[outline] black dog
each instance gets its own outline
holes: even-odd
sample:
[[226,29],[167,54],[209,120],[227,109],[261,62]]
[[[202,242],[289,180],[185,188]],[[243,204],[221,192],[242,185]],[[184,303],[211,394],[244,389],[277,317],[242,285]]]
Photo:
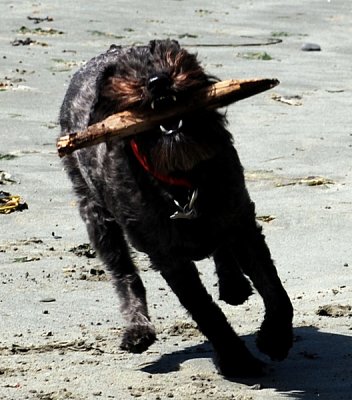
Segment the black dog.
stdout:
[[[148,314],[145,289],[130,255],[128,243],[148,255],[154,268],[159,271],[214,347],[218,366],[222,374],[229,376],[248,376],[261,374],[263,363],[252,356],[228,323],[224,315],[203,286],[193,261],[213,256],[219,280],[219,298],[232,305],[243,303],[252,292],[248,277],[263,298],[266,310],[265,317],[257,337],[257,344],[260,350],[276,360],[284,360],[292,344],[292,306],[278,276],[260,228],[255,221],[255,208],[246,190],[242,168],[230,134],[225,128],[225,117],[216,111],[201,110],[176,120],[170,120],[159,127],[132,138],[118,139],[77,151],[63,159],[79,200],[80,213],[87,226],[90,239],[108,269],[112,272],[121,303],[122,312],[128,322],[120,348],[133,352],[143,352],[155,341],[156,335]],[[113,46],[105,53],[93,59],[74,75],[62,105],[60,119],[62,134],[82,130],[112,114],[127,109],[152,110],[162,112],[176,102],[181,102],[196,89],[214,83],[217,79],[206,74],[194,55],[181,48],[176,41],[151,41],[148,46],[125,48]]]

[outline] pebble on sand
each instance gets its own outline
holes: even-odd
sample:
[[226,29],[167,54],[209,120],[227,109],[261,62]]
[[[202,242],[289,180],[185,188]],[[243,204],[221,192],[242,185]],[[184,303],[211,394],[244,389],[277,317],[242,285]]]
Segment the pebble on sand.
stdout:
[[305,43],[301,46],[301,50],[304,51],[321,51],[321,46],[315,43]]

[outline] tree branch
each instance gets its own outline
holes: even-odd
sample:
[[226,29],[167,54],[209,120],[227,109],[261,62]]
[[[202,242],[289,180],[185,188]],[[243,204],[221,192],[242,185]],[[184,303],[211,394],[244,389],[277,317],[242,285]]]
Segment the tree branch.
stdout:
[[250,79],[248,80],[225,80],[193,92],[192,95],[180,104],[175,103],[175,107],[169,109],[160,114],[151,109],[148,113],[141,113],[134,111],[126,111],[115,114],[98,123],[91,125],[85,131],[76,132],[60,137],[57,142],[57,147],[60,158],[67,155],[78,149],[100,143],[110,138],[115,137],[121,138],[141,133],[150,130],[162,122],[170,118],[191,113],[201,108],[214,109],[226,106],[232,103],[257,94],[270,89],[279,84],[279,81],[275,79]]

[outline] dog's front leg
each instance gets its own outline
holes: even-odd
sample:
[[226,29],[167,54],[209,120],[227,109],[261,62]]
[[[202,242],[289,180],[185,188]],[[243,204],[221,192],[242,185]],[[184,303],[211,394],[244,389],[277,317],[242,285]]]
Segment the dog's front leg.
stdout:
[[234,242],[234,247],[236,247],[236,256],[243,271],[251,280],[254,286],[262,297],[265,305],[265,318],[258,333],[257,342],[258,348],[264,353],[268,355],[274,360],[281,360],[287,357],[288,352],[292,345],[293,339],[292,327],[293,309],[289,298],[281,282],[274,264],[271,258],[270,252],[260,228],[256,223],[253,217],[253,220],[244,224],[242,229],[238,233]]
[[151,323],[148,313],[144,286],[139,276],[135,271],[125,274],[116,271],[118,268],[115,267],[115,285],[120,299],[122,312],[129,325],[125,329],[120,348],[135,353],[140,353],[146,350],[156,339],[155,329]]
[[184,260],[170,260],[163,262],[153,260],[154,264],[160,269],[162,275],[178,297],[181,303],[187,310],[198,325],[201,332],[207,337],[214,347],[216,354],[216,361],[221,373],[226,376],[236,377],[243,376],[256,376],[262,374],[263,363],[252,356],[241,339],[236,334],[231,327],[222,311],[215,303],[212,298],[208,293],[200,280],[199,275],[194,263]]
[[105,215],[104,211],[90,202],[85,203],[81,202],[81,213],[82,217],[86,223],[89,236],[92,244],[97,251],[100,257],[112,274],[121,305],[121,311],[127,321],[128,325],[124,333],[120,347],[124,350],[136,353],[140,353],[146,350],[156,339],[155,329],[151,323],[149,318],[144,285],[132,260],[121,228],[115,221]]

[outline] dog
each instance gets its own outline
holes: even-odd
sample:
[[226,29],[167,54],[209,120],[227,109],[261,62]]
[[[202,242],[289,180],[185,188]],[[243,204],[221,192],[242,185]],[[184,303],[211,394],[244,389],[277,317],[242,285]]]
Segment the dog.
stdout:
[[[148,313],[145,288],[130,253],[131,246],[147,254],[154,269],[161,274],[214,348],[215,362],[221,374],[228,377],[244,377],[257,376],[263,373],[264,363],[252,355],[243,342],[235,333],[223,313],[202,284],[194,262],[209,257],[213,258],[219,282],[219,298],[231,305],[241,304],[253,293],[252,284],[262,297],[265,305],[265,316],[256,339],[259,350],[275,360],[284,360],[292,345],[292,327],[293,309],[289,298],[281,283],[260,227],[256,222],[255,207],[246,189],[243,170],[230,133],[226,128],[226,117],[218,111],[203,109],[171,119],[147,132],[123,139],[111,139],[103,143],[79,150],[63,159],[79,203],[80,214],[86,225],[90,240],[106,267],[111,271],[127,326],[124,331],[120,347],[128,352],[142,353],[156,340],[156,334]],[[126,110],[151,111],[161,113],[192,95],[193,91],[217,82],[217,78],[206,73],[195,55],[182,48],[176,40],[152,40],[148,45],[125,48],[113,45],[104,53],[94,58],[74,74],[65,96],[60,113],[61,135],[80,131],[114,113]]]

